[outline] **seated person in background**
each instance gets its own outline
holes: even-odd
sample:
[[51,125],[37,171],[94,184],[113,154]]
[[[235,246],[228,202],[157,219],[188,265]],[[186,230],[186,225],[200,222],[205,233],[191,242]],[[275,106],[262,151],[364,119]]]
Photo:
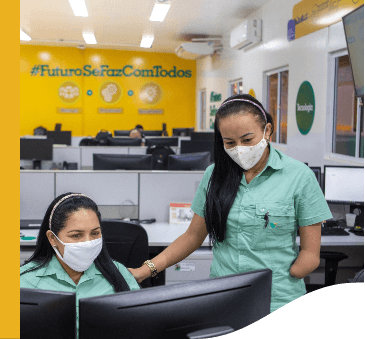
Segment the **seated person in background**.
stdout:
[[111,294],[124,291],[140,289],[139,285],[124,265],[111,259],[102,238],[101,223],[101,215],[95,202],[85,195],[77,193],[66,193],[53,200],[46,213],[41,225],[34,254],[26,262],[20,269],[20,288],[33,288],[76,293],[77,320],[78,318],[78,299],[83,298]]
[[135,126],[135,129],[137,129],[141,132],[143,133],[143,129],[144,130],[142,125],[138,124]]
[[141,146],[145,146],[145,140],[143,136],[141,131],[138,129],[132,129],[130,132],[129,137],[132,138],[137,138],[142,139],[142,141]]

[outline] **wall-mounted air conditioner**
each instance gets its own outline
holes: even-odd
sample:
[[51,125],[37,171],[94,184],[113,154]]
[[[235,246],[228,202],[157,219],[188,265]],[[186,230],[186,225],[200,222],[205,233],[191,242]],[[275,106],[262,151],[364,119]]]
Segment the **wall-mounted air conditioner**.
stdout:
[[231,48],[237,49],[239,50],[245,48],[251,47],[261,42],[262,38],[262,19],[247,19],[240,24],[231,31],[230,38],[230,44]]
[[214,48],[209,44],[205,42],[190,42],[186,43],[183,43],[176,48],[175,51],[176,55],[181,58],[186,59],[194,60],[202,56],[210,55],[214,53]]

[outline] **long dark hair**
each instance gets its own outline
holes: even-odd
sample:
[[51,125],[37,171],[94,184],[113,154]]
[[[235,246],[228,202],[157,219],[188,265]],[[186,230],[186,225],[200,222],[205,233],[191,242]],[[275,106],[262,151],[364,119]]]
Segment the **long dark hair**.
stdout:
[[[72,196],[61,202],[54,212],[51,224],[52,232],[57,236],[64,227],[69,216],[80,209],[90,210],[95,212],[99,220],[100,228],[101,226],[101,215],[95,202],[88,197],[80,195],[81,196]],[[43,219],[38,236],[35,250],[33,254],[25,263],[26,264],[33,261],[39,264],[39,265],[33,268],[26,270],[22,274],[39,269],[49,263],[55,253],[47,237],[46,233],[49,229],[49,222],[51,213],[55,205],[63,198],[73,193],[66,193],[54,199],[48,208]],[[103,244],[101,252],[94,262],[97,268],[113,287],[115,292],[122,292],[130,289],[124,278],[112,261],[106,248],[103,237]],[[101,232],[103,231],[101,227]]]
[[[260,102],[248,94],[239,94],[230,97],[223,102],[216,114],[214,128],[214,168],[208,184],[205,208],[205,219],[207,230],[209,235],[210,243],[221,242],[225,240],[226,236],[226,225],[229,212],[235,200],[244,171],[244,169],[234,162],[224,150],[223,140],[219,128],[219,123],[221,119],[234,115],[241,115],[249,113],[253,115],[264,131],[266,123],[265,117],[261,111],[254,104],[259,105],[266,114],[267,123],[272,123],[271,135],[274,129],[273,118],[266,111]],[[249,100],[255,104],[245,101],[241,101],[236,99]]]

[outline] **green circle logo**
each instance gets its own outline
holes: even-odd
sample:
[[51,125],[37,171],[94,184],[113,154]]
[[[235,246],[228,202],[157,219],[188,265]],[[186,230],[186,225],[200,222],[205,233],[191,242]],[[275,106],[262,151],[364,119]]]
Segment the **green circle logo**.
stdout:
[[300,132],[304,135],[308,134],[312,126],[314,120],[315,110],[315,98],[313,89],[311,85],[308,81],[304,81],[301,85],[298,92],[296,102],[296,119],[298,128]]

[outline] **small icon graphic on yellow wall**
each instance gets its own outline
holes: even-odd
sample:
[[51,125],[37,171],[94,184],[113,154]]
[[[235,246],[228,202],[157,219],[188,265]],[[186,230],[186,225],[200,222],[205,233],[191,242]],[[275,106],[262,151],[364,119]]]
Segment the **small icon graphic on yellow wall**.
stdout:
[[66,81],[68,82],[63,82],[60,86],[58,90],[58,94],[61,101],[68,104],[72,104],[76,103],[79,99],[81,95],[81,90],[79,86],[76,82],[70,81]]
[[121,99],[122,95],[122,89],[119,83],[112,81],[108,81],[103,83],[102,83],[99,89],[99,95],[102,101],[107,104],[114,104],[118,102]]
[[154,82],[148,82],[141,87],[139,91],[139,99],[145,104],[151,105],[155,105],[159,103],[162,99],[163,95],[163,91],[160,85]]

